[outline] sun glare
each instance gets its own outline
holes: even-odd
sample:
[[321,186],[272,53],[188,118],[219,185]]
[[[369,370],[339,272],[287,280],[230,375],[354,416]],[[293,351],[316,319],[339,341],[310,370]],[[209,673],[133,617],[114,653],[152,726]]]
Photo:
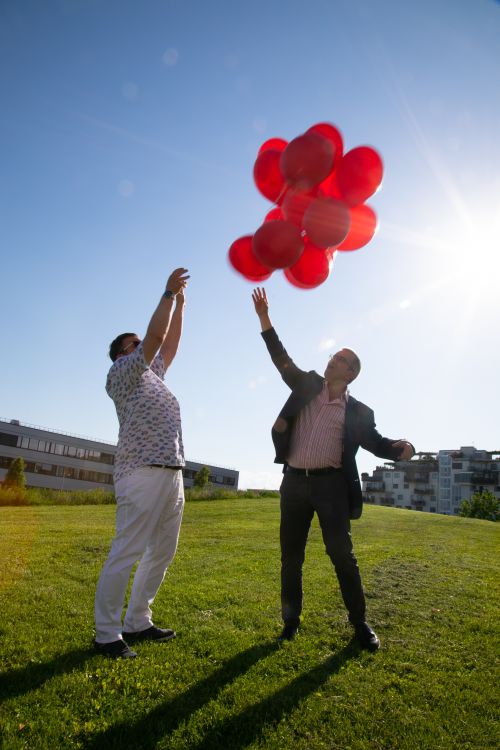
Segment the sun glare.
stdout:
[[[434,295],[437,302],[448,303],[452,298],[464,300],[471,312],[482,307],[497,304],[500,273],[500,201],[493,205],[494,201],[486,201],[477,207],[470,202],[466,204],[462,200],[460,210],[450,211],[450,218],[420,232],[410,231],[393,225],[385,226],[383,230],[388,238],[418,249],[424,256],[430,272],[428,282],[411,292],[411,304]],[[404,306],[409,306],[410,302],[404,299]]]

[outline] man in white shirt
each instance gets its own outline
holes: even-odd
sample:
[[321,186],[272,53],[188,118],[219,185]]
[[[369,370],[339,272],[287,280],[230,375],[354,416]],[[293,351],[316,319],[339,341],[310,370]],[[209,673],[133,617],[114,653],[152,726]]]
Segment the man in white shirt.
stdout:
[[[176,637],[173,630],[154,626],[152,619],[151,605],[176,551],[184,505],[182,468],[185,464],[179,404],[163,381],[166,371],[176,355],[182,332],[184,305],[184,289],[188,280],[187,269],[177,268],[168,279],[165,291],[152,317],[143,341],[134,333],[122,333],[111,342],[109,354],[113,362],[107,377],[106,390],[115,403],[120,427],[114,471],[114,482],[117,507],[116,532],[109,555],[100,575],[95,598],[95,647],[98,652],[116,658],[135,658],[136,653],[130,649],[125,639],[164,642]],[[130,597],[122,628],[122,613],[125,595],[132,568],[139,559]]]

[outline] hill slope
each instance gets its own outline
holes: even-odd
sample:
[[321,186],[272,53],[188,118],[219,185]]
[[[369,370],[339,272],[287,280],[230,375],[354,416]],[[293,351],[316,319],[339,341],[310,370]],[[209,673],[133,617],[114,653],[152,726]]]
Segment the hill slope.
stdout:
[[94,587],[113,532],[114,508],[109,506],[1,508],[0,610],[4,613],[2,625],[1,726],[5,748],[190,748],[232,748],[361,750],[470,749],[485,750],[500,745],[495,733],[498,699],[495,684],[495,655],[498,638],[498,525],[487,522],[366,506],[362,519],[353,524],[353,536],[367,594],[370,621],[382,639],[382,649],[374,655],[359,651],[353,643],[331,564],[324,551],[317,523],[311,531],[304,571],[305,602],[301,632],[295,642],[278,647],[274,639],[279,631],[279,502],[265,499],[200,502],[187,504],[178,553],[154,605],[157,624],[176,628],[178,639],[165,645],[140,645],[136,662],[110,662],[91,653]]

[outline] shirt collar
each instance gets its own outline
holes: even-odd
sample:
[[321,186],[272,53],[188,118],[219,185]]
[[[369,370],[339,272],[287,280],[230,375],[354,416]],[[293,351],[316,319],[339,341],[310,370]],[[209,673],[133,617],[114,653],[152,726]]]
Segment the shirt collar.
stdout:
[[[341,401],[343,400],[347,404],[349,397],[349,391],[348,387],[347,387],[344,393],[339,397],[335,399],[333,399],[334,403],[336,401]],[[326,399],[329,403],[330,402],[329,398],[328,389],[328,383],[326,379],[324,381],[323,389],[323,393],[326,394]]]

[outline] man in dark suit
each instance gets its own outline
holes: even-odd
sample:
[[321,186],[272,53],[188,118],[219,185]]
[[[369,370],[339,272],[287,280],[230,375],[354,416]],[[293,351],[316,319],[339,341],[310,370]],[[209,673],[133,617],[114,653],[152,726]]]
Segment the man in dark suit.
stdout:
[[302,606],[302,568],[308,534],[313,515],[317,513],[327,553],[335,568],[342,596],[357,640],[362,647],[374,651],[380,647],[380,641],[365,619],[365,599],[350,532],[350,519],[360,518],[362,511],[362,496],[355,456],[360,445],[380,458],[409,460],[415,452],[412,444],[405,440],[392,440],[381,436],[376,429],[373,411],[350,395],[347,387],[359,374],[361,363],[354,351],[345,347],[330,358],[323,377],[314,371],[305,372],[296,366],[285,350],[271,323],[265,289],[257,287],[252,294],[255,309],[261,323],[262,335],[274,364],[292,392],[271,430],[276,453],[275,463],[284,463],[284,475],[280,490],[281,502],[280,544],[281,548],[281,601],[284,626],[279,640],[293,640],[298,631]]

